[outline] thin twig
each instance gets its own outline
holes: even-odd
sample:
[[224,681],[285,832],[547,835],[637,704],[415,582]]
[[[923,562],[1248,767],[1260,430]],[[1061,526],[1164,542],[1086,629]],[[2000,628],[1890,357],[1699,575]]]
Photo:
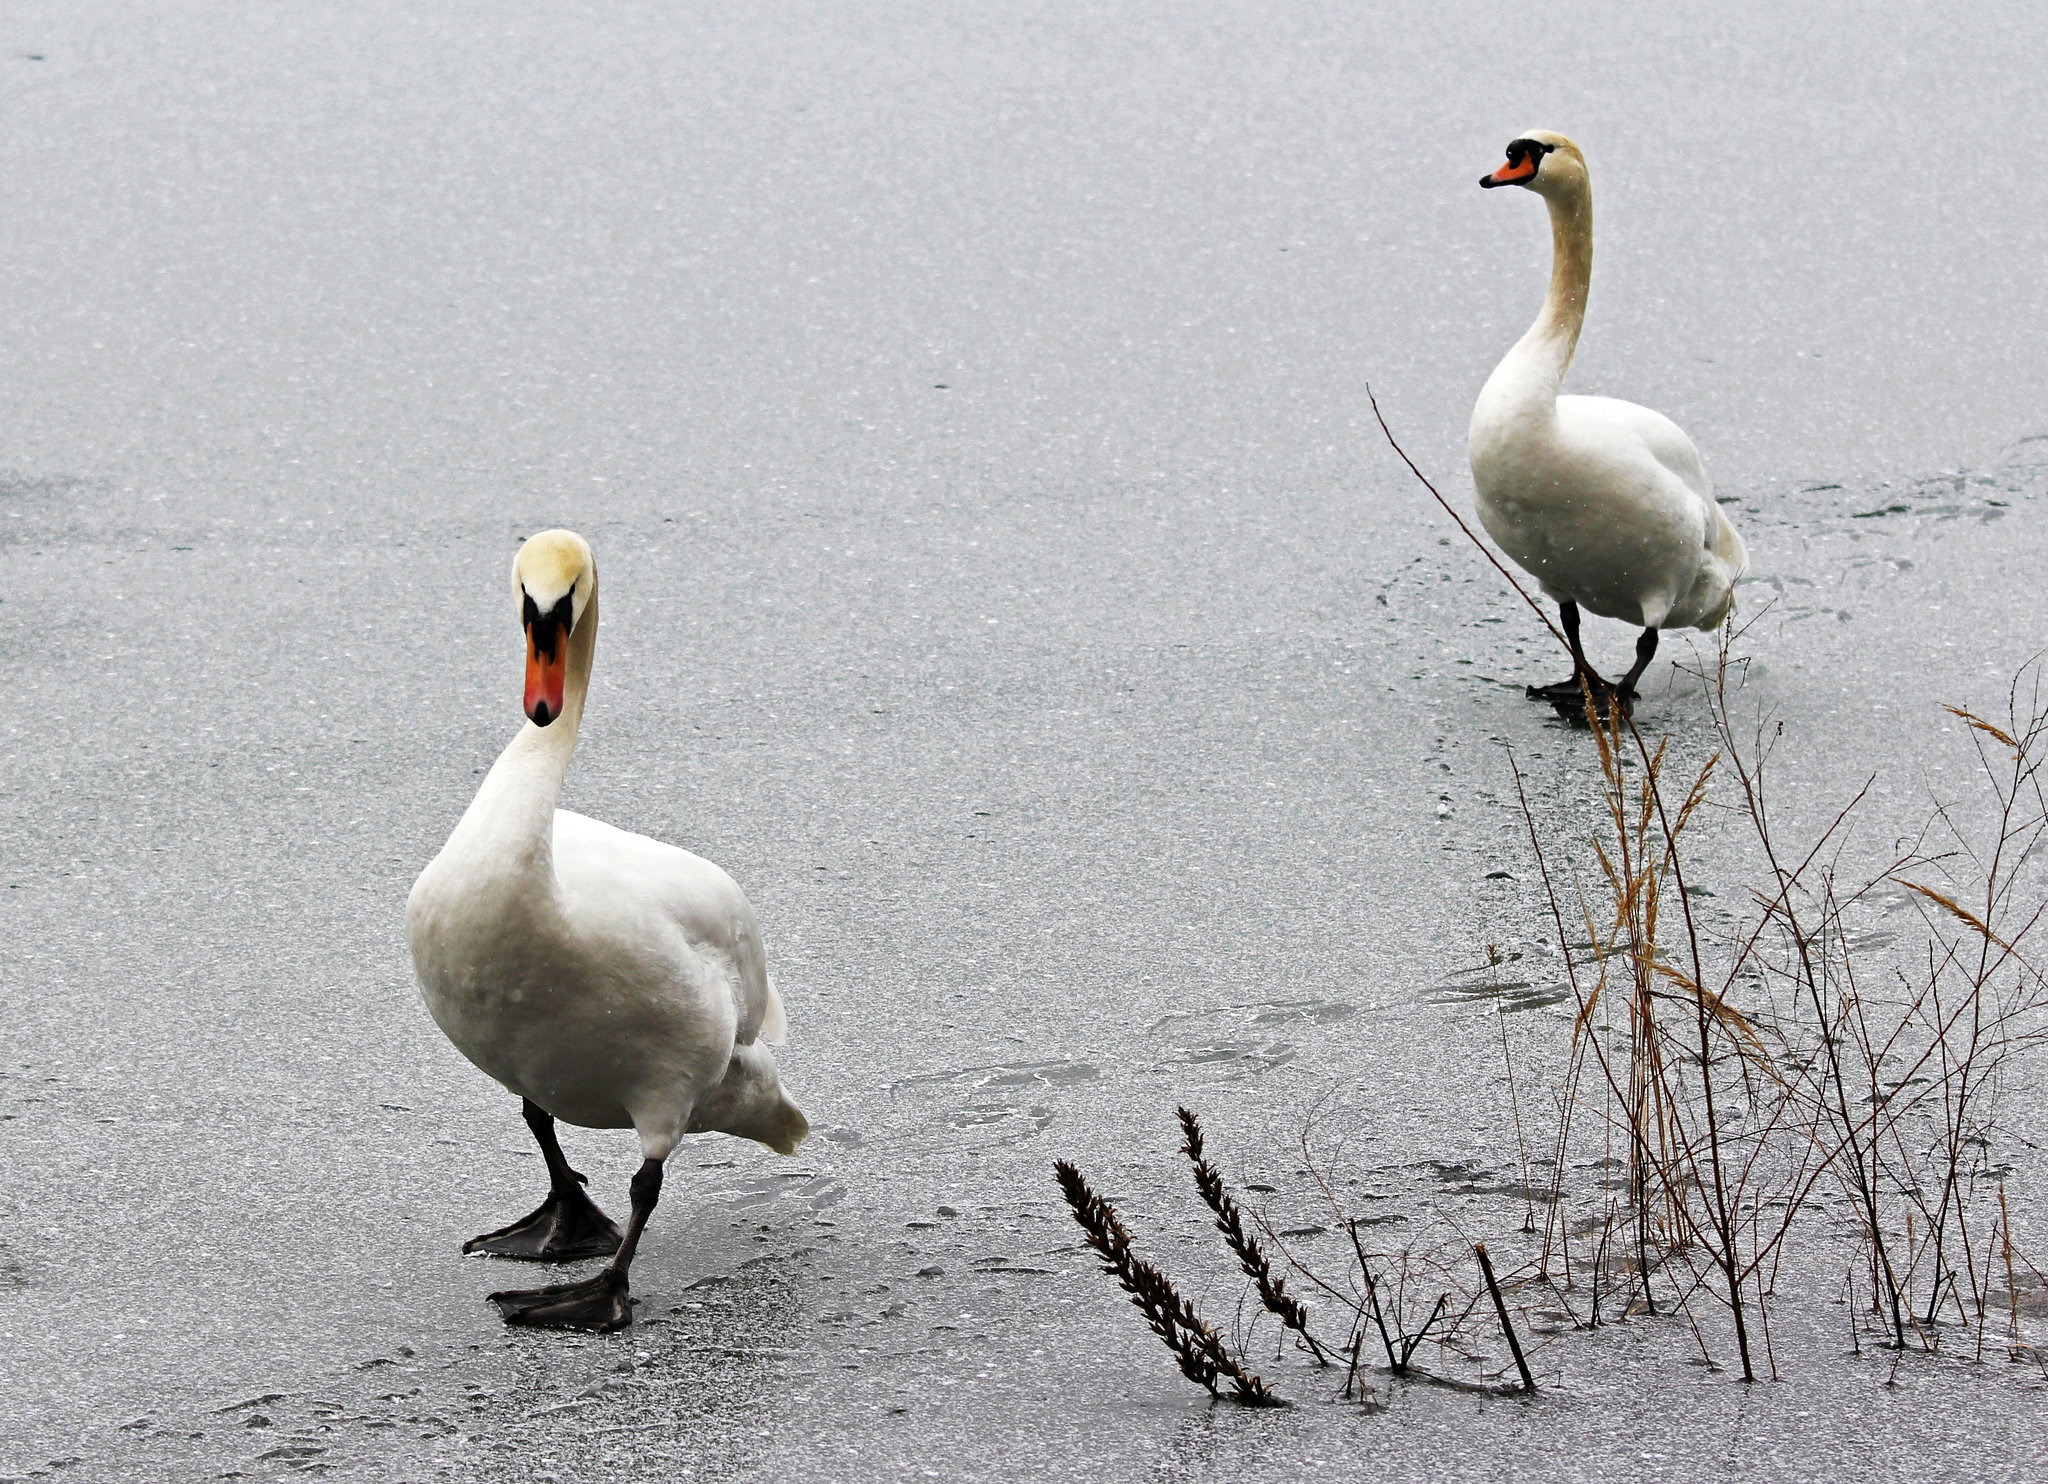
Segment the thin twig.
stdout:
[[1387,441],[1415,477],[1429,492],[1463,532],[1532,610],[1557,641],[1569,651],[1570,647],[1561,632],[1540,605],[1524,588],[1512,572],[1501,562],[1407,454],[1392,433],[1368,383],[1365,389],[1371,407]]

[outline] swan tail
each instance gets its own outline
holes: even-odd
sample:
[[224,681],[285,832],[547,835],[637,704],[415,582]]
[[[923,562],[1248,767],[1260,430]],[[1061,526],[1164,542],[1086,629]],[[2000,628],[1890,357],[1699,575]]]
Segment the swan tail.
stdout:
[[1715,502],[1707,501],[1703,551],[1693,580],[1681,599],[1655,627],[1681,628],[1688,627],[1711,633],[1721,627],[1735,608],[1735,587],[1748,569],[1748,555],[1741,537]]
[[1704,565],[1699,586],[1708,588],[1713,600],[1698,605],[1704,610],[1693,627],[1710,633],[1719,628],[1735,609],[1735,585],[1747,571],[1748,559],[1745,543],[1717,505],[1712,508],[1712,524],[1708,542],[1709,559]]
[[1710,634],[1718,630],[1734,610],[1735,602],[1735,594],[1732,584],[1725,592],[1718,607],[1706,615],[1694,626],[1701,631]]
[[785,1010],[771,977],[767,979],[764,1011],[759,1036],[770,1045],[781,1045],[786,1041],[788,1029]]
[[1717,503],[1712,510],[1713,528],[1707,544],[1716,559],[1726,570],[1731,583],[1741,578],[1747,570],[1748,558],[1745,543]]

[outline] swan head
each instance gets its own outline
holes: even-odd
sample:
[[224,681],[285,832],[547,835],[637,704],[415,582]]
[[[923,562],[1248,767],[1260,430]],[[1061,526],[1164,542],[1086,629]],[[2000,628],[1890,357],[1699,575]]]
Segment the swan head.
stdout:
[[1576,187],[1583,189],[1587,179],[1586,165],[1579,147],[1567,137],[1553,131],[1537,129],[1520,134],[1506,146],[1506,163],[1481,178],[1479,184],[1485,188],[1520,185],[1547,197],[1565,189]]
[[513,562],[512,587],[526,635],[528,652],[523,710],[535,725],[546,727],[562,714],[567,674],[568,640],[588,611],[595,592],[596,576],[592,549],[581,536],[566,530],[547,530],[524,542]]

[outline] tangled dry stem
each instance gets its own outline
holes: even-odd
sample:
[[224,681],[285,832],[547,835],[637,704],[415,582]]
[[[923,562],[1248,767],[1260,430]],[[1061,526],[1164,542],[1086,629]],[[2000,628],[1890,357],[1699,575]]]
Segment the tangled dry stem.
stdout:
[[[2038,660],[2014,678],[2001,719],[1950,706],[1976,748],[1989,817],[1944,801],[1922,833],[1862,872],[1850,869],[1851,839],[1872,784],[1867,779],[1799,850],[1786,847],[1772,817],[1771,747],[1783,729],[1761,713],[1738,726],[1736,698],[1744,669],[1725,630],[1711,666],[1695,671],[1714,731],[1713,755],[1677,776],[1669,737],[1651,743],[1629,712],[1586,694],[1585,717],[1599,765],[1599,829],[1549,847],[1518,759],[1508,756],[1555,946],[1575,1008],[1556,1103],[1549,1190],[1535,1195],[1511,1044],[1501,1023],[1528,1232],[1539,1200],[1547,1212],[1532,1259],[1501,1283],[1483,1244],[1469,1239],[1372,1254],[1309,1144],[1314,1114],[1300,1132],[1302,1162],[1349,1239],[1351,1270],[1335,1276],[1306,1264],[1256,1209],[1257,1239],[1206,1151],[1199,1118],[1180,1108],[1183,1148],[1216,1227],[1260,1301],[1322,1363],[1342,1354],[1350,1397],[1368,1338],[1377,1338],[1390,1372],[1453,1384],[1413,1366],[1425,1341],[1455,1349],[1487,1296],[1527,1391],[1536,1384],[1509,1312],[1508,1291],[1540,1285],[1580,1329],[1639,1311],[1678,1313],[1710,1361],[1713,1311],[1725,1317],[1745,1381],[1777,1373],[1770,1309],[1783,1260],[1822,1190],[1840,1192],[1861,1266],[1859,1308],[1896,1354],[1943,1347],[1945,1326],[1961,1325],[1981,1358],[1998,1324],[2008,1357],[2048,1364],[2022,1331],[2020,1289],[2048,1281],[2019,1245],[1993,1140],[2018,1058],[2048,1041],[2048,979],[2032,954],[2048,895],[2026,862],[2048,851],[2048,681]],[[1115,1211],[1063,1162],[1059,1182],[1090,1244],[1194,1382],[1254,1404],[1277,1400],[1158,1271],[1136,1258]],[[1694,908],[1692,829],[1713,812],[1743,822],[1764,870],[1742,893],[1747,909],[1709,927]],[[1600,1153],[1627,1173],[1588,1222],[1568,1219],[1578,1198],[1564,1187],[1571,1156]],[[1269,1251],[1352,1316],[1345,1344],[1312,1335],[1309,1311],[1275,1271]],[[1546,612],[1400,448],[1381,418],[1390,446],[1564,647]],[[1918,916],[1910,951],[1884,950],[1867,919],[1906,905]],[[1477,1258],[1484,1283],[1454,1306],[1453,1252]]]
[[[1585,1322],[1599,1323],[1612,1253],[1632,1252],[1623,1307],[1657,1307],[1656,1277],[1708,1348],[1693,1303],[1710,1293],[1728,1317],[1745,1380],[1775,1370],[1768,1303],[1793,1230],[1818,1189],[1832,1184],[1854,1212],[1869,1305],[1895,1349],[1940,1347],[1943,1319],[1971,1328],[1981,1351],[1995,1303],[1989,1284],[2014,1238],[1990,1141],[2013,1064],[2048,1033],[2048,985],[2030,950],[2048,898],[2022,867],[2048,836],[2048,710],[2038,661],[2022,667],[1999,720],[1951,706],[1976,748],[1989,817],[1941,802],[1923,834],[1861,874],[1848,868],[1850,838],[1870,790],[1868,779],[1801,850],[1786,850],[1772,818],[1769,757],[1778,727],[1763,713],[1738,726],[1736,695],[1744,668],[1725,630],[1712,665],[1696,672],[1719,746],[1680,788],[1669,783],[1670,739],[1650,744],[1630,713],[1585,697],[1606,817],[1589,843],[1596,894],[1562,880],[1511,752],[1511,767],[1576,1012],[1559,1105],[1557,1152],[1540,1272],[1558,1258],[1563,1303],[1576,1282],[1562,1174],[1582,1118],[1626,1151],[1625,1201],[1602,1204]],[[1711,798],[1746,825],[1766,872],[1747,892],[1751,914],[1708,939],[1688,886],[1688,832]],[[1914,906],[1921,930],[1912,951],[1883,953],[1861,924],[1882,905]],[[1406,455],[1380,418],[1390,446],[1553,634],[1548,615]],[[2016,1294],[2023,1257],[2004,1276],[2009,1351],[2035,1355],[2018,1334]]]

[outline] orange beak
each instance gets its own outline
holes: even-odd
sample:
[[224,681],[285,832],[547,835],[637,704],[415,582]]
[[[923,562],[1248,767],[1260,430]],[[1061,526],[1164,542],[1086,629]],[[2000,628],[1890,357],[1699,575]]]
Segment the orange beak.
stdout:
[[1540,155],[1533,150],[1507,162],[1488,175],[1482,176],[1479,183],[1485,189],[1517,183],[1531,179],[1537,174]]
[[562,714],[566,677],[567,637],[558,627],[551,630],[549,650],[544,653],[538,646],[532,626],[527,626],[529,646],[524,693],[524,712],[534,724],[545,727]]

